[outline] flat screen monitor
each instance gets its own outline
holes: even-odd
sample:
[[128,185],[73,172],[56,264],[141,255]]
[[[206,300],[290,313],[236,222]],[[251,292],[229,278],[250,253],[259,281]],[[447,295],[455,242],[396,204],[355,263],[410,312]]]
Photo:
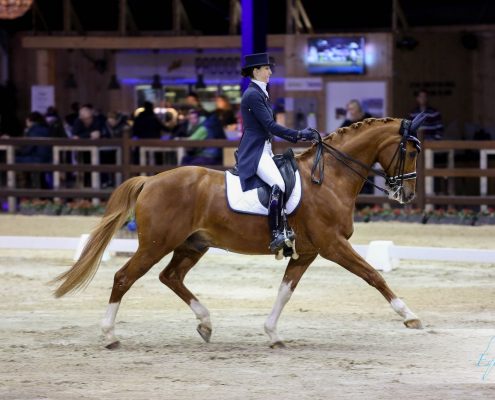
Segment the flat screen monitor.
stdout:
[[364,37],[319,37],[308,39],[308,48],[306,56],[307,69],[310,74],[365,74],[364,49],[365,42]]

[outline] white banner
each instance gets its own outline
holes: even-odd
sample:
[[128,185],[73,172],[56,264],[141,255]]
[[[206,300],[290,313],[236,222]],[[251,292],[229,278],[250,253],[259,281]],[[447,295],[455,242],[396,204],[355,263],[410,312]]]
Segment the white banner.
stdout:
[[55,106],[54,86],[50,85],[35,85],[31,87],[31,111],[37,111],[41,113],[41,114],[45,114],[47,108],[51,106]]
[[286,91],[319,91],[323,90],[323,82],[322,78],[318,77],[312,77],[310,78],[286,78],[284,86]]

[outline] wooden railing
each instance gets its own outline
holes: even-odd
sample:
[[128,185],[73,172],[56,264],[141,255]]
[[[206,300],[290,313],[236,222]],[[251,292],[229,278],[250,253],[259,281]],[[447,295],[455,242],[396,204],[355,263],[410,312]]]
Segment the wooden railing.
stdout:
[[[232,151],[239,146],[237,141],[225,140],[207,140],[199,142],[184,140],[165,140],[156,139],[136,140],[125,137],[121,139],[77,140],[70,139],[22,138],[0,138],[0,160],[3,152],[6,163],[0,163],[0,173],[5,175],[5,183],[0,188],[0,198],[9,198],[9,210],[14,213],[18,198],[92,198],[94,202],[110,197],[113,188],[102,188],[100,182],[100,173],[115,174],[117,184],[133,176],[140,174],[153,174],[177,167],[176,163],[161,165],[151,165],[146,160],[146,156],[155,152],[175,152],[179,161],[186,148],[199,147],[218,147],[224,150],[224,164],[210,167],[222,170],[232,167]],[[488,178],[495,178],[495,168],[489,168],[488,156],[495,155],[495,141],[424,141],[423,150],[418,160],[417,195],[413,205],[424,210],[439,204],[458,206],[482,206],[495,205],[495,196],[488,194]],[[480,178],[480,195],[471,195],[451,193],[436,196],[433,191],[433,177],[461,177]],[[15,163],[15,149],[26,145],[47,146],[52,148],[54,164],[37,164]],[[52,173],[54,187],[50,189],[28,188],[16,188],[16,175],[20,172]],[[91,188],[78,187],[74,188],[61,187],[60,174],[65,172],[91,173]],[[459,167],[454,165],[455,151],[468,150],[479,150],[480,158],[479,166],[472,168]],[[59,155],[64,151],[89,152],[91,156],[91,164],[61,164]],[[358,198],[358,203],[379,204],[391,202],[379,192],[374,194],[361,194]],[[310,145],[306,143],[293,144],[283,141],[274,141],[274,152],[281,152],[290,147],[294,147],[296,151],[305,149]],[[101,150],[115,151],[117,161],[116,165],[100,165],[99,158]],[[443,152],[448,154],[448,164],[446,168],[434,168],[433,158],[434,152]]]

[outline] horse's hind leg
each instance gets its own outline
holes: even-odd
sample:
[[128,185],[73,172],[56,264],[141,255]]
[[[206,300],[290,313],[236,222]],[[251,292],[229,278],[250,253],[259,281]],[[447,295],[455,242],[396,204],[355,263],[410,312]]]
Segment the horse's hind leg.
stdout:
[[163,247],[157,246],[151,251],[140,246],[137,251],[118,272],[114,275],[114,282],[109,302],[106,313],[101,323],[101,327],[106,339],[107,343],[106,347],[110,349],[118,347],[119,343],[114,333],[115,320],[120,304],[122,298],[134,283],[137,280],[145,274],[152,266],[163,258],[171,249]]
[[382,275],[370,265],[358,254],[354,250],[347,240],[342,240],[334,245],[332,249],[320,254],[324,257],[337,263],[364,280],[370,285],[376,288],[389,302],[394,311],[401,316],[406,327],[416,329],[422,329],[422,325],[420,320],[394,292],[390,289]]
[[211,341],[212,327],[209,312],[189,290],[183,282],[186,275],[206,252],[209,246],[197,234],[192,236],[182,244],[174,250],[173,256],[170,262],[167,266],[160,274],[159,279],[183,300],[187,304],[188,304],[200,322],[197,328],[198,334],[207,342]]

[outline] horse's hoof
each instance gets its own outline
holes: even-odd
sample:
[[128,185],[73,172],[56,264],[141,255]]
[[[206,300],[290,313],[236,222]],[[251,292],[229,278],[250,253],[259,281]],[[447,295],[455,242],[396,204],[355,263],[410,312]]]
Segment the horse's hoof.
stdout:
[[200,323],[197,327],[197,331],[206,343],[209,343],[212,333],[212,329],[208,327],[201,324]]
[[404,321],[404,325],[408,328],[413,329],[423,329],[423,327],[421,322],[419,319],[415,318],[416,319],[412,319]]
[[117,339],[116,341],[112,342],[105,346],[105,348],[110,349],[108,350],[113,350],[118,348],[120,347],[120,343]]
[[286,346],[283,341],[279,341],[272,343],[270,346],[270,348],[275,349],[282,349],[286,348]]

